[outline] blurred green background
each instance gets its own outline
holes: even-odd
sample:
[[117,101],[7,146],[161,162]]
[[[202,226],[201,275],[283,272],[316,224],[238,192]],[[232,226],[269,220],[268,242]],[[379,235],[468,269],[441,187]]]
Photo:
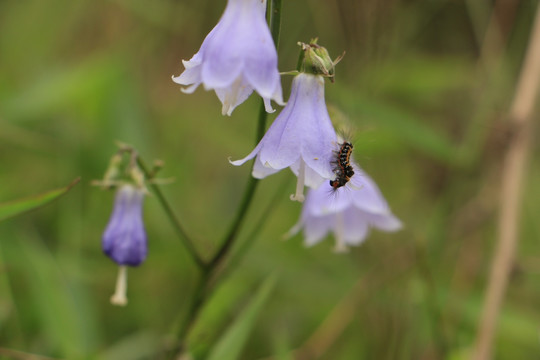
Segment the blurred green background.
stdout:
[[[279,70],[294,70],[298,53],[297,42],[317,37],[333,57],[347,51],[336,71],[336,82],[325,87],[331,117],[350,121],[356,126],[354,157],[375,180],[405,228],[394,235],[374,231],[365,243],[344,256],[332,253],[333,238],[306,250],[300,234],[284,243],[280,238],[297,221],[302,206],[287,199],[294,190],[294,177],[288,170],[262,180],[238,243],[245,242],[270,203],[274,206],[247,255],[213,296],[188,340],[195,359],[205,358],[228,327],[248,305],[262,282],[273,272],[276,284],[254,323],[240,359],[466,359],[475,337],[495,237],[501,160],[509,137],[506,117],[537,5],[535,0],[486,1],[482,0],[352,0],[332,1],[284,0]],[[101,236],[111,211],[113,194],[90,185],[92,180],[102,178],[117,139],[134,145],[146,161],[165,160],[161,176],[177,179],[162,189],[204,255],[211,255],[232,218],[251,168],[230,166],[226,157],[239,158],[252,151],[259,99],[254,95],[228,118],[220,115],[221,105],[214,93],[200,89],[188,96],[170,78],[184,71],[180,59],[190,59],[221,15],[226,1],[194,0],[115,0],[79,1],[57,0],[1,0],[0,11],[0,203],[64,186],[79,175],[83,181],[64,197],[42,209],[0,223],[0,355],[0,359],[27,358],[13,350],[59,359],[151,359],[173,343],[175,328],[186,310],[199,274],[153,195],[146,199],[144,216],[149,239],[149,257],[144,265],[129,272],[128,306],[122,309],[109,304],[118,268],[101,253]],[[539,149],[535,143],[527,175],[518,256],[496,334],[496,359],[531,359],[540,357],[540,228]],[[292,77],[284,76],[284,95],[287,99]]]

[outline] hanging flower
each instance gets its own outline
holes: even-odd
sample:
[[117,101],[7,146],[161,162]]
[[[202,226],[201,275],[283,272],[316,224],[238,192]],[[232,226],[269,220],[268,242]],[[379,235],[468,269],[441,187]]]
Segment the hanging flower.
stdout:
[[102,238],[102,245],[104,253],[120,266],[118,278],[115,292],[111,299],[112,304],[123,305],[127,304],[126,292],[127,286],[127,277],[126,266],[138,266],[144,261],[147,255],[147,239],[142,217],[142,209],[144,193],[144,188],[140,188],[130,184],[124,184],[119,187],[116,195],[113,212]]
[[331,179],[335,177],[332,165],[337,138],[327,110],[324,98],[324,80],[322,76],[301,73],[294,78],[288,103],[273,123],[255,149],[245,158],[230,162],[234,165],[241,165],[252,158],[256,157],[252,175],[256,178],[263,178],[280,170],[289,167],[298,176],[296,192],[290,199],[304,201],[303,190],[304,185],[316,188],[326,179]]
[[345,186],[335,189],[327,182],[316,189],[310,189],[303,207],[300,221],[287,234],[291,236],[303,229],[306,246],[311,246],[321,241],[331,231],[336,238],[335,252],[341,252],[347,251],[347,245],[359,245],[368,235],[370,228],[374,228],[390,232],[399,230],[402,226],[400,220],[393,215],[374,181],[353,162],[354,174]]
[[273,112],[270,100],[274,100],[278,104],[283,105],[280,77],[277,67],[277,52],[265,19],[266,1],[256,0],[229,0],[222,18],[205,39],[198,52],[188,61],[182,61],[186,70],[178,77],[173,77],[173,81],[181,85],[191,85],[182,90],[187,93],[192,93],[202,83],[206,90],[215,90],[218,97],[223,104],[222,114],[230,115],[237,106],[246,100],[255,88],[264,101],[266,111]]

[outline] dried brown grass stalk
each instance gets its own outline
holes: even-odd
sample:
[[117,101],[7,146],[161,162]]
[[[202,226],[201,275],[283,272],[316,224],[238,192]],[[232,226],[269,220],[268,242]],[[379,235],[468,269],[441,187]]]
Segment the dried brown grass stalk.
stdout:
[[494,337],[496,331],[497,321],[500,310],[508,284],[518,241],[520,211],[522,194],[521,190],[526,168],[526,162],[531,136],[531,130],[532,116],[540,82],[540,5],[538,5],[536,14],[523,67],[520,74],[514,98],[509,114],[510,121],[512,125],[513,133],[504,159],[501,177],[502,179],[497,239],[497,243],[484,302],[483,311],[477,334],[473,358],[477,360],[491,360]]

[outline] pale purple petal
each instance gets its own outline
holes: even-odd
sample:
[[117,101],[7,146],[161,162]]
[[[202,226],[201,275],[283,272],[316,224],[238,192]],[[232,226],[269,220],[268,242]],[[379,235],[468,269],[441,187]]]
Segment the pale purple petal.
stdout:
[[281,90],[280,75],[275,70],[277,67],[277,59],[274,55],[276,52],[270,33],[265,31],[268,29],[265,24],[264,28],[257,31],[265,36],[259,40],[263,43],[270,42],[273,46],[261,46],[258,52],[250,54],[245,63],[244,71],[244,75],[247,80],[257,91],[263,98],[269,99],[273,99],[281,105],[284,105]]
[[400,230],[402,227],[402,222],[396,217],[391,213],[386,214],[372,214],[366,215],[370,223],[373,227],[387,232],[392,232]]
[[233,110],[240,104],[244,102],[251,94],[253,92],[253,88],[240,76],[233,85],[223,88],[215,89],[217,95],[223,105],[222,110],[222,115],[231,115]]
[[[229,160],[229,161],[232,165],[239,166],[252,159],[256,156],[260,150],[262,146],[262,142],[259,142],[259,143],[251,153],[249,154],[244,158],[237,160]],[[262,165],[262,163],[259,157],[257,157],[257,159]]]
[[113,212],[109,222],[103,235],[102,242],[103,251],[114,261],[120,265],[124,265],[137,266],[145,260],[147,253],[146,234],[142,219],[142,207],[144,192],[130,185],[125,185],[120,187],[116,194]]
[[261,179],[273,174],[279,171],[270,167],[265,166],[261,163],[259,158],[256,158],[253,168],[252,172],[252,176],[255,178]]
[[358,190],[353,198],[354,203],[356,207],[369,213],[380,214],[386,214],[390,212],[387,203],[374,181],[356,164],[352,163],[355,173],[350,182],[353,186],[347,185],[348,189],[355,188]]
[[260,153],[261,161],[277,169],[288,167],[301,155],[307,166],[315,170],[323,177],[329,178],[333,176],[331,161],[333,154],[333,145],[336,140],[336,135],[327,112],[324,100],[324,81],[323,77],[306,74],[299,74],[293,81],[290,98],[285,108],[269,129],[262,141],[264,144]]
[[314,217],[307,217],[304,221],[304,244],[307,246],[312,246],[317,243],[324,239],[324,238],[332,228],[335,221],[334,216],[330,215],[316,218]]
[[313,199],[312,205],[308,207],[309,213],[314,216],[321,216],[329,214],[341,212],[351,206],[353,202],[354,191],[346,186],[334,190],[329,184],[330,181],[326,180],[320,187],[309,191],[309,197]]
[[[328,180],[320,176],[321,175],[311,168],[306,166],[305,171],[304,177],[305,176],[304,182],[306,186],[313,188],[317,188]],[[300,162],[304,160],[300,158],[295,163],[290,166],[291,171],[298,177]],[[278,171],[280,170],[275,170]]]
[[[226,8],[219,22],[205,39],[198,53],[188,62],[184,62],[186,70],[178,77],[172,79],[176,82],[183,85],[193,85],[188,90],[193,91],[201,82],[207,90],[215,89],[223,105],[223,113],[230,115],[235,107],[247,99],[254,89],[258,92],[265,101],[265,107],[267,111],[272,112],[270,100],[275,100],[278,104],[283,105],[280,77],[277,67],[277,52],[265,19],[265,1],[255,0],[229,0]],[[238,82],[243,85],[242,89],[228,89],[232,87],[238,87]]]
[[205,38],[198,52],[192,56],[192,58],[188,61],[182,60],[185,70],[177,77],[172,77],[173,81],[181,85],[192,85],[188,89],[184,89],[184,92],[189,93],[194,92],[196,88],[200,85],[202,81],[201,72],[202,68],[201,65],[203,62],[205,50],[210,39],[212,39],[217,30],[219,26],[219,22]]
[[173,81],[178,84],[183,85],[200,84],[202,80],[201,79],[201,70],[200,65],[202,61],[201,56],[198,52],[188,61],[182,61],[183,65],[184,65],[185,69],[180,75],[176,77],[172,77]]
[[368,236],[370,228],[374,228],[385,231],[398,231],[402,226],[401,221],[392,214],[384,198],[375,183],[354,163],[355,173],[347,185],[337,189],[333,189],[326,180],[318,189],[310,189],[307,195],[303,206],[300,225],[303,229],[306,244],[311,245],[323,239],[328,231],[332,232],[336,238],[349,245],[358,245]]
[[295,77],[292,84],[290,99],[285,107],[270,127],[258,145],[246,158],[232,163],[235,165],[239,165],[256,155],[262,165],[278,170],[288,167],[297,175],[301,160],[305,163],[305,172],[306,184],[311,187],[318,187],[324,180],[334,177],[331,161],[334,155],[333,151],[336,143],[336,135],[327,112],[324,100],[324,81],[323,77],[307,74],[300,74]]
[[357,245],[361,243],[365,239],[369,232],[369,227],[368,220],[365,216],[366,214],[355,208],[350,208],[342,213],[344,220],[343,227],[344,225],[343,233],[344,239],[347,244],[352,245]]

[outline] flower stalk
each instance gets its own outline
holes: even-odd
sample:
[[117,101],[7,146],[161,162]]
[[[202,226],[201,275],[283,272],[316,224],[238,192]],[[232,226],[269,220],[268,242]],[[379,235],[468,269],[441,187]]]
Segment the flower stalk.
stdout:
[[477,331],[473,359],[478,360],[488,360],[492,358],[493,346],[499,314],[509,282],[519,238],[519,217],[521,204],[523,183],[526,171],[526,161],[530,150],[532,117],[540,86],[540,6],[537,6],[534,24],[532,29],[525,59],[518,82],[509,117],[515,133],[511,140],[505,155],[501,175],[502,181],[501,186],[500,209],[496,249],[492,262],[489,280],[485,295],[482,314]]
[[[196,249],[192,241],[174,213],[170,205],[161,191],[160,187],[152,181],[150,181],[149,186],[165,212],[180,239],[183,243],[190,256],[196,264],[199,269],[203,270],[206,266],[204,261]],[[137,155],[136,160],[140,169],[148,179],[152,180],[156,171],[150,172],[141,157]]]
[[[217,282],[211,282],[219,266],[230,251],[236,239],[242,225],[255,193],[259,180],[250,175],[248,179],[242,200],[238,208],[236,215],[219,248],[209,262],[203,263],[201,276],[196,286],[192,301],[187,313],[187,315],[178,332],[178,345],[176,349],[179,358],[184,352],[185,342],[205,303]],[[270,0],[268,3],[267,12],[270,30],[276,49],[278,49],[281,19],[281,6],[282,0]],[[256,144],[263,138],[266,127],[267,113],[265,104],[266,102],[263,97],[259,111],[255,140]]]

